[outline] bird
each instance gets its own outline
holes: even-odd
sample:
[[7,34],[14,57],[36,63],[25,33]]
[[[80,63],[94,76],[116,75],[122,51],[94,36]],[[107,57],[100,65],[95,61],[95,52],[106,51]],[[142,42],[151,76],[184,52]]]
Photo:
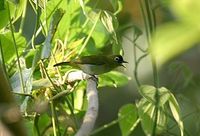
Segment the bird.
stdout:
[[129,63],[126,61],[124,61],[123,57],[120,55],[92,55],[88,56],[82,56],[76,59],[69,61],[65,62],[61,62],[54,65],[54,67],[60,66],[64,66],[68,65],[81,70],[85,73],[91,75],[98,75],[109,72],[110,71],[114,69],[119,66],[121,66],[126,67],[122,64],[125,63]]

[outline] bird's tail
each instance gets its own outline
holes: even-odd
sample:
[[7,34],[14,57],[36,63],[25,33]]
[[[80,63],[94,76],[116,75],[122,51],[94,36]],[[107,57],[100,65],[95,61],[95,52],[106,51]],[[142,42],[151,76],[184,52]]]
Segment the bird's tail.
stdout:
[[53,65],[54,67],[64,65],[68,65],[70,63],[68,62],[61,62]]

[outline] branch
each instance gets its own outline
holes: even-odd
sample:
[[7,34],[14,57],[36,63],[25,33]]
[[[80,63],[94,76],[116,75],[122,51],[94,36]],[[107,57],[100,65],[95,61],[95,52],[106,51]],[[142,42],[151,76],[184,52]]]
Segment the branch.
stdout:
[[97,86],[97,82],[95,77],[91,77],[87,79],[87,88],[86,93],[88,101],[88,106],[87,111],[84,117],[83,122],[79,130],[76,134],[75,136],[88,136],[92,130],[95,124],[96,119],[98,114],[98,97]]
[[66,81],[70,83],[78,80],[87,80],[87,87],[86,92],[88,103],[88,107],[86,113],[84,117],[83,122],[80,128],[76,134],[75,136],[88,136],[91,132],[95,124],[96,119],[98,114],[98,107],[99,105],[98,100],[97,81],[98,80],[95,76],[91,76],[86,74],[81,71],[74,71],[72,72],[64,74],[63,81],[59,81],[60,84],[62,84],[66,82]]

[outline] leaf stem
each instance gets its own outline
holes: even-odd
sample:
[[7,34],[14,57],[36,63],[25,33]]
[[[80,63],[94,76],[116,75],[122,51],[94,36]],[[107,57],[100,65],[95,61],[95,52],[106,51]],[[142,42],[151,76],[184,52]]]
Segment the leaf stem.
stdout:
[[97,16],[93,26],[92,27],[90,32],[89,33],[89,34],[86,39],[78,53],[78,57],[82,52],[83,50],[86,46],[90,38],[91,37],[94,30],[100,17],[101,13],[101,11],[100,11]]
[[27,2],[27,0],[23,0],[25,1],[24,4],[24,8],[22,13],[20,26],[19,31],[19,33],[22,33],[23,28],[26,14]]
[[15,38],[14,33],[13,26],[12,25],[10,11],[9,4],[7,1],[8,13],[10,26],[11,34],[13,39],[14,47],[17,58],[18,67],[20,79],[21,89],[22,87],[22,93],[25,93],[25,86],[23,80],[22,69],[21,69],[19,57],[18,50]]
[[[142,15],[144,19],[145,26],[147,38],[148,45],[150,46],[151,40],[151,36],[155,29],[156,25],[156,21],[155,12],[152,7],[152,1],[150,0],[143,0],[143,4],[140,0],[140,6],[142,11]],[[156,57],[151,54],[152,67],[153,71],[153,75],[154,85],[156,89],[155,97],[156,103],[154,114],[154,121],[152,133],[152,136],[154,136],[156,135],[156,131],[158,118],[158,112],[159,96],[158,92],[159,84],[159,76],[157,66]]]

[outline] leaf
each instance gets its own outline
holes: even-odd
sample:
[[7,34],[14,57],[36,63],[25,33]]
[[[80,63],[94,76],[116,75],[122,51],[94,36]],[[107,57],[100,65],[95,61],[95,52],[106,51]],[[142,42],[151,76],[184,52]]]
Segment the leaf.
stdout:
[[96,10],[92,10],[88,9],[89,11],[88,10],[88,14],[87,18],[91,21],[89,21],[85,28],[85,32],[88,36],[90,33],[91,29],[94,24],[95,26],[95,22],[97,22],[93,32],[91,36],[95,43],[95,47],[98,48],[102,48],[107,45],[105,45],[106,41],[108,41],[110,37],[110,35],[108,31],[106,29],[104,25],[100,20],[100,16],[99,15],[101,11],[97,10],[96,12]]
[[117,87],[125,85],[128,83],[129,79],[127,76],[122,73],[116,71],[113,71],[106,73],[99,76],[99,85],[97,86],[101,87],[106,86]]
[[118,113],[118,116],[119,124],[122,134],[122,136],[128,136],[135,128],[139,122],[136,120],[138,120],[137,117],[137,109],[135,105],[131,104],[125,104],[127,105],[123,105],[120,109]]
[[21,17],[22,13],[27,11],[24,11],[25,8],[24,7],[26,6],[26,2],[28,1],[24,0],[8,0],[10,1],[9,4],[10,11],[11,15],[11,18],[13,18],[13,22],[14,22]]
[[[10,61],[16,57],[16,55],[13,39],[10,31],[3,34],[0,34],[0,38],[3,50],[3,52],[4,58],[6,63],[10,63]],[[19,54],[22,53],[22,52],[25,47],[26,43],[26,39],[19,33],[14,33],[15,38],[18,51]]]
[[[177,17],[178,18],[182,21],[188,24],[194,25],[198,27],[199,25],[200,27],[199,23],[200,21],[200,16],[197,14],[195,13],[200,13],[200,1],[198,0],[182,0],[180,5],[180,2],[176,0],[171,0],[170,5],[171,8],[173,12]],[[187,34],[187,31],[186,32]]]
[[75,113],[78,112],[80,112],[82,109],[83,103],[84,93],[84,89],[82,88],[80,88],[76,90],[74,100],[74,107]]
[[[77,37],[77,30],[79,30],[77,26],[78,23],[79,25],[79,27],[83,25],[83,21],[82,23],[80,19],[81,17],[82,19],[83,15],[80,11],[81,11],[81,7],[80,6],[77,2],[77,1],[56,0],[50,0],[52,1],[48,1],[46,7],[48,7],[44,10],[43,11],[40,18],[42,21],[43,22],[47,22],[46,25],[46,26],[50,26],[50,21],[55,10],[60,8],[62,9],[66,9],[66,11],[59,23],[58,30],[60,30],[56,32],[54,38],[56,39],[60,39],[64,41],[66,37],[67,34],[68,36],[68,38],[66,39],[71,40],[73,36],[73,39],[75,34]],[[47,32],[48,28],[49,27],[45,27],[45,31]],[[69,32],[70,30],[70,34],[68,34]]]
[[0,11],[5,9],[4,4],[4,0],[1,0],[0,3]]
[[33,90],[45,88],[52,87],[52,86],[51,82],[47,79],[42,79],[38,80],[34,80],[32,84],[32,88]]
[[115,12],[115,15],[119,13],[122,9],[124,1],[125,0],[109,0],[109,1],[111,4]]
[[0,25],[0,30],[4,27],[5,27],[8,22],[9,22],[8,13],[7,9],[3,9],[1,10],[0,11],[0,15],[2,19],[1,18]]
[[171,96],[169,100],[169,104],[172,114],[174,118],[178,124],[181,134],[181,136],[185,135],[184,134],[184,128],[183,123],[180,116],[180,108],[178,103],[176,99],[172,93]]
[[45,40],[43,48],[42,47],[41,59],[45,59],[49,58],[49,57],[51,53],[51,43],[55,33],[57,31],[57,27],[64,13],[65,12],[61,9],[57,9],[53,15],[52,19],[51,20],[49,29],[48,34]]
[[139,89],[140,94],[147,100],[152,103],[155,104],[156,102],[155,97],[156,91],[158,91],[159,99],[159,106],[162,106],[169,100],[170,96],[170,91],[164,87],[162,87],[157,90],[156,89],[154,86],[146,85],[141,85],[141,87]]
[[171,59],[181,54],[187,50],[195,46],[195,43],[199,42],[199,32],[200,32],[198,28],[188,24],[180,23],[168,23],[158,28],[153,36],[151,45],[150,50],[150,51],[156,59],[157,60],[159,65],[161,65],[165,63]]
[[117,36],[115,31],[116,30],[118,26],[118,22],[116,16],[115,16],[110,12],[106,11],[102,11],[100,18],[101,21],[106,29],[111,35],[113,39],[115,42],[115,43],[119,43],[118,42]]
[[[32,89],[32,82],[31,73],[31,69],[24,68],[22,71],[23,82],[24,84],[25,93],[30,94],[30,93]],[[10,81],[13,91],[17,93],[22,93],[22,87],[21,83],[20,74],[19,72],[15,72],[15,73],[10,79]]]
[[[143,98],[137,103],[138,113],[141,123],[142,127],[146,135],[151,135],[152,133],[153,128],[155,120],[155,105],[148,101],[147,99]],[[165,113],[166,112],[164,106],[163,107],[159,107],[158,111],[156,112],[158,112],[156,130],[156,134],[160,134],[161,133],[166,129],[167,123],[167,117]]]

